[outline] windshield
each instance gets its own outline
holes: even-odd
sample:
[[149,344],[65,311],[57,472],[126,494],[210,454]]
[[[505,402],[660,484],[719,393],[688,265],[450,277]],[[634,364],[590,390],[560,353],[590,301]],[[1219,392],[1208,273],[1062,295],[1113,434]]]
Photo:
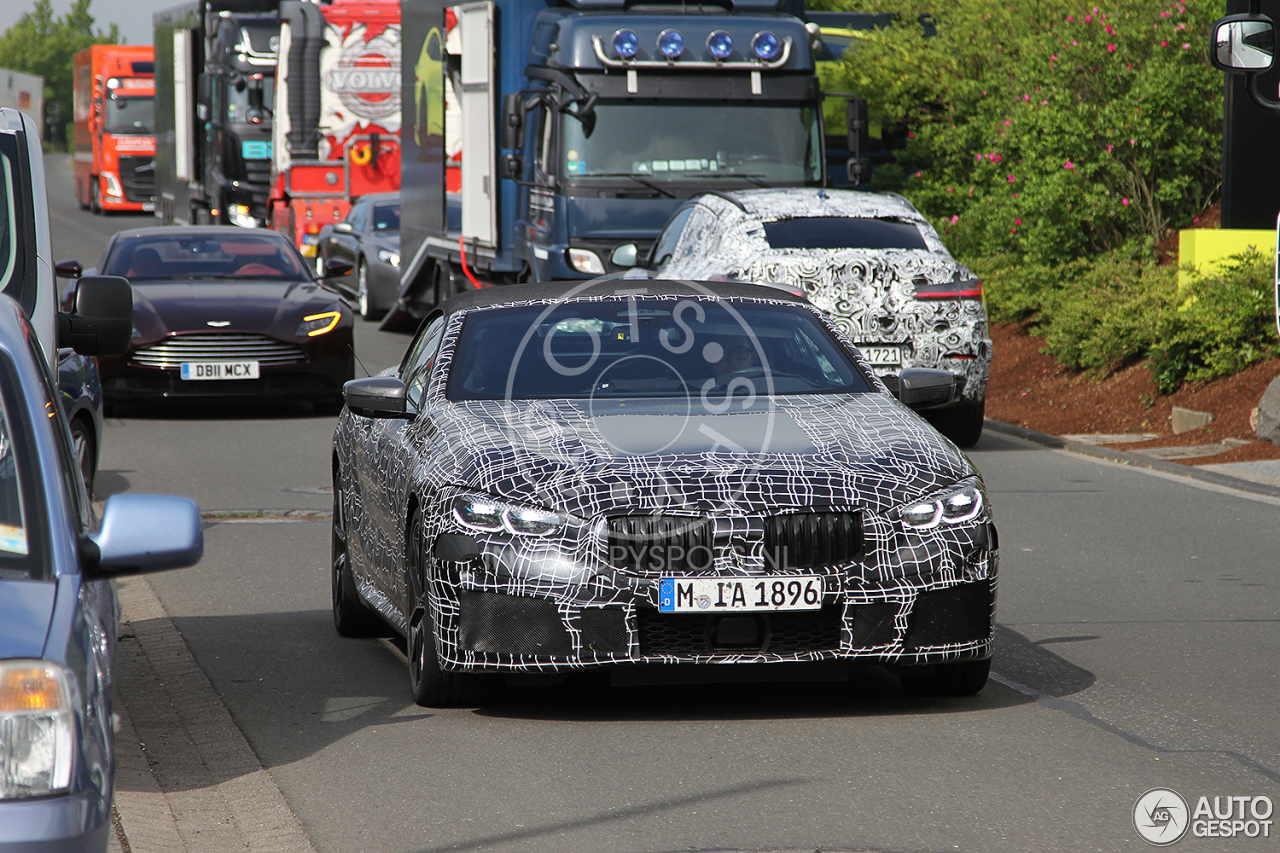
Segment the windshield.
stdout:
[[265,281],[310,281],[310,276],[297,260],[290,246],[278,237],[247,233],[242,234],[154,235],[123,238],[117,241],[104,265],[104,274],[127,277],[131,283],[202,278],[225,279],[261,279]]
[[495,399],[698,397],[723,405],[726,397],[847,392],[864,392],[870,389],[841,348],[809,310],[797,306],[740,304],[688,299],[620,299],[607,301],[573,302],[560,305],[481,310],[468,316],[458,343],[448,386],[450,400]]
[[819,182],[821,178],[821,146],[817,111],[795,103],[734,103],[693,101],[657,104],[636,103],[595,105],[595,124],[588,136],[581,121],[570,115],[565,115],[562,167],[565,176],[631,176],[646,181],[694,181],[712,178],[738,178],[740,182],[768,185],[794,185]]
[[110,133],[148,135],[154,133],[154,98],[150,96],[122,96],[113,94],[107,104],[105,120],[105,130]]
[[36,520],[39,516],[33,491],[37,486],[31,450],[33,438],[28,424],[22,420],[15,393],[18,380],[12,364],[6,359],[0,359],[0,446],[0,577],[34,577],[42,571],[43,564],[40,530]]
[[227,90],[227,121],[232,122],[244,122],[257,124],[270,119],[273,113],[275,82],[274,77],[265,77],[261,75],[255,75],[247,80],[244,89],[238,91],[236,85],[228,85]]
[[378,233],[391,233],[400,231],[400,203],[384,203],[373,206],[373,232]]
[[928,250],[917,224],[887,219],[864,219],[848,217],[802,217],[763,223],[767,241],[772,249],[909,249]]

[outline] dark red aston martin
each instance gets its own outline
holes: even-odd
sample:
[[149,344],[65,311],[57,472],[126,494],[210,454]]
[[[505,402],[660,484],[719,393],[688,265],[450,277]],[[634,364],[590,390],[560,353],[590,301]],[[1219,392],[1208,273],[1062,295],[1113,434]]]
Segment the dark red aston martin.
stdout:
[[[124,355],[99,359],[105,404],[166,397],[279,397],[309,400],[321,406],[340,409],[343,382],[354,377],[353,314],[334,287],[311,272],[293,246],[278,232],[229,226],[149,227],[119,232],[109,243],[96,273],[126,277],[134,288],[134,327],[130,348]],[[349,273],[351,265],[332,261],[326,272],[331,276]],[[58,265],[59,275],[77,275],[79,264],[67,262]]]

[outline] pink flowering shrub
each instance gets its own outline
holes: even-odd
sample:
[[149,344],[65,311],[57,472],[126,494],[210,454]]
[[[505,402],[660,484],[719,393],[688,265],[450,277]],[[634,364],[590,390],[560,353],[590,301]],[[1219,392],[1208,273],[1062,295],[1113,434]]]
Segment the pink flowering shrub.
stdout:
[[[1188,42],[1183,31],[1203,34],[1222,12],[1221,2],[1156,0],[1066,0],[997,4],[982,0],[857,0],[858,10],[897,13],[897,26],[862,34],[844,60],[837,89],[867,93],[874,124],[905,143],[894,165],[876,169],[875,185],[903,193],[936,222],[953,251],[973,265],[985,257],[1012,254],[1026,262],[1052,265],[1124,247],[1145,256],[1168,229],[1182,227],[1206,207],[1220,182],[1223,75],[1207,66],[1204,43]],[[918,22],[921,12],[932,17],[938,35],[926,39]]]

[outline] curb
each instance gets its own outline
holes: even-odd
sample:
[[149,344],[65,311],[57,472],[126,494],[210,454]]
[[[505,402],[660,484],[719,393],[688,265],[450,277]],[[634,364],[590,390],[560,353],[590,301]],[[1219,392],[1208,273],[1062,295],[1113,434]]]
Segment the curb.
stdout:
[[1070,441],[1060,437],[990,419],[984,419],[984,428],[999,433],[1023,439],[1051,449],[1056,449],[1165,473],[1215,485],[1272,497],[1280,498],[1280,487],[1255,482],[1212,471],[1205,471],[1195,467],[1157,459],[1134,453]]

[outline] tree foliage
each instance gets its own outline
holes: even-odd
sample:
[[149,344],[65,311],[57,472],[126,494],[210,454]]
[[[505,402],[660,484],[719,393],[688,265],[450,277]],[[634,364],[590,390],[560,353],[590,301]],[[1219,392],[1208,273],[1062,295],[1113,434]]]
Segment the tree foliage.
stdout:
[[49,119],[45,134],[46,141],[62,141],[64,123],[72,117],[72,59],[75,53],[94,44],[113,44],[121,41],[117,25],[112,23],[106,31],[94,28],[94,19],[88,10],[92,0],[75,0],[69,10],[61,17],[55,18],[50,0],[36,0],[35,6],[0,36],[0,67],[43,76],[45,84],[44,94],[46,117],[35,117],[39,120]]
[[[1113,249],[1151,247],[1168,229],[1187,225],[1209,202],[1220,184],[1222,77],[1205,60],[1207,27],[1221,11],[1221,3],[1160,0],[876,0],[862,0],[859,10],[895,13],[897,25],[861,35],[840,69],[846,90],[868,94],[873,118],[907,139],[895,165],[877,170],[876,184],[902,192],[934,220],[954,251],[970,259],[1012,252],[1037,263],[1056,264]],[[923,13],[936,24],[937,36],[926,39],[919,21]]]

